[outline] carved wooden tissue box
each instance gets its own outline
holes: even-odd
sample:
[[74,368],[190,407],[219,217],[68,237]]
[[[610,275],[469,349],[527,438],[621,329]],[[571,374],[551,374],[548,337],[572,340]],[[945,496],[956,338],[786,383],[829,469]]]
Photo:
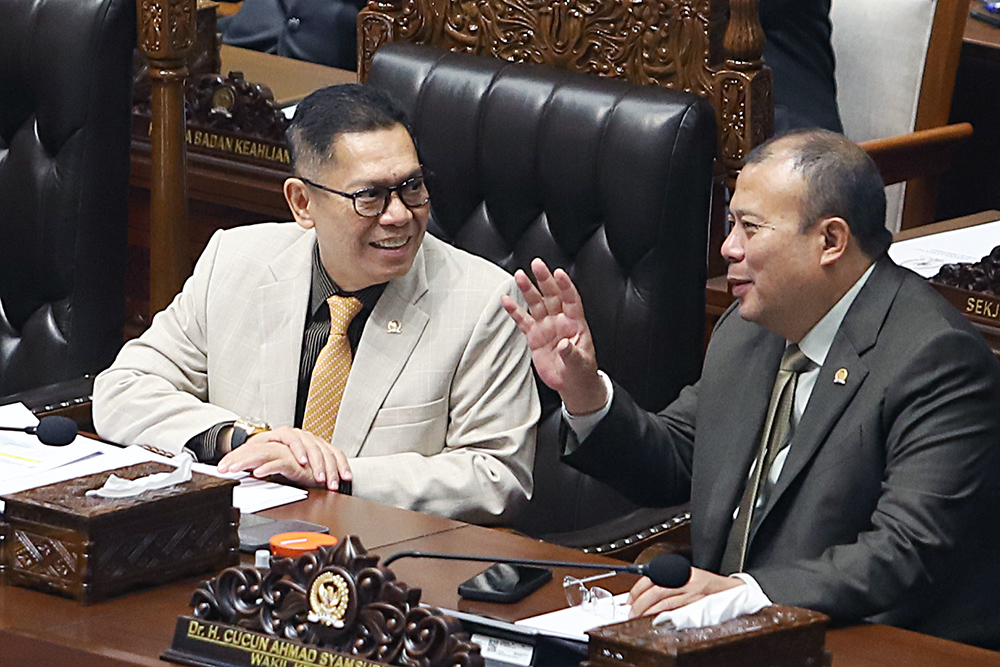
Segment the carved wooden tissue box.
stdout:
[[830,654],[824,651],[826,629],[829,619],[826,615],[802,608],[772,605],[754,614],[742,616],[720,624],[697,629],[677,630],[668,625],[652,626],[653,617],[644,617],[595,629],[589,632],[588,660],[581,663],[583,667],[830,667]]
[[4,524],[0,524],[0,575],[4,584],[25,586],[69,596],[86,605],[107,598],[137,585],[160,583],[233,565],[239,561],[237,532],[239,513],[232,505],[232,491],[238,482],[197,473],[188,482],[126,498],[86,497],[86,491],[102,487],[112,473],[127,480],[174,469],[162,463],[143,463],[4,496],[5,508]]

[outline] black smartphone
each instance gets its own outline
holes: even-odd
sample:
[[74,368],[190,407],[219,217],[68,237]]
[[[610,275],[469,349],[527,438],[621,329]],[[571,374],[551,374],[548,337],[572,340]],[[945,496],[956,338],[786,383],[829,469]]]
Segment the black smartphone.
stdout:
[[506,603],[517,602],[536,590],[552,579],[552,572],[548,568],[496,563],[458,586],[458,594],[464,599]]

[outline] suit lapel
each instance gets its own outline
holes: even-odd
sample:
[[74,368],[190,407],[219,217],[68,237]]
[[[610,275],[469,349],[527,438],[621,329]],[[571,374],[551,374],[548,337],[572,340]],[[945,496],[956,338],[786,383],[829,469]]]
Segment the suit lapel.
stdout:
[[260,392],[263,410],[272,426],[293,425],[302,340],[310,293],[312,250],[315,243],[315,234],[309,231],[268,264],[272,280],[263,282],[256,289],[255,297],[259,306],[259,324],[261,333],[260,362]]
[[708,411],[699,410],[700,415],[713,415],[705,430],[698,424],[698,442],[707,445],[706,450],[699,452],[699,469],[706,484],[696,484],[693,490],[702,500],[696,504],[707,508],[698,519],[702,524],[701,528],[712,551],[705,562],[717,565],[721,558],[732,524],[732,515],[743,493],[751,464],[759,449],[761,432],[773,385],[784,349],[784,341],[778,336],[764,332],[752,324],[741,321],[735,325],[756,328],[764,335],[752,336],[745,346],[725,355],[719,363],[735,365],[725,373],[726,383],[714,388],[716,395],[704,397],[712,403]]
[[[845,414],[852,400],[868,375],[869,370],[862,357],[874,345],[902,280],[903,274],[887,257],[883,257],[848,311],[838,331],[818,377],[806,408],[792,438],[788,455],[774,488],[760,518],[755,523],[758,528],[766,520],[770,511],[798,477],[803,474],[813,457]],[[841,381],[835,381],[839,373]]]
[[333,436],[332,443],[350,457],[356,457],[361,450],[374,419],[422,335],[429,319],[429,315],[416,304],[427,291],[425,252],[421,247],[410,271],[401,278],[390,281],[367,322],[355,356],[345,389]]

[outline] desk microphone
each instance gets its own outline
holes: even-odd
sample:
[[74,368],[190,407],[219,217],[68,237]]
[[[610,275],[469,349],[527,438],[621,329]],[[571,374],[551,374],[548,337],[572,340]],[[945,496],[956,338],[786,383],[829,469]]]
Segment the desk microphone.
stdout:
[[524,559],[414,551],[404,551],[389,556],[380,564],[387,567],[396,560],[403,558],[422,558],[500,563],[516,565],[592,569],[637,574],[649,577],[655,585],[667,588],[678,588],[689,582],[691,571],[691,564],[686,558],[675,554],[666,554],[655,557],[647,564],[634,564],[612,565],[601,563],[593,563]]
[[42,444],[53,446],[63,446],[72,442],[78,434],[78,428],[72,419],[61,416],[47,416],[40,419],[37,426],[19,427],[8,427],[0,426],[0,431],[24,432],[29,434],[36,435]]

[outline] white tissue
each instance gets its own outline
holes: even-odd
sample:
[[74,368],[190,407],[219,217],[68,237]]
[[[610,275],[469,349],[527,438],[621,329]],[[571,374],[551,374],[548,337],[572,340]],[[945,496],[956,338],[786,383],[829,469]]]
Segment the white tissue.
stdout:
[[663,612],[656,616],[653,621],[654,626],[671,621],[678,630],[703,627],[718,624],[742,615],[754,613],[772,603],[757,586],[744,585],[710,595],[677,609]]
[[147,491],[171,486],[189,481],[192,477],[192,460],[189,456],[182,454],[175,457],[171,462],[177,462],[177,467],[175,471],[156,473],[132,480],[124,479],[112,474],[101,489],[87,490],[86,496],[96,496],[110,498],[121,498],[135,496]]

